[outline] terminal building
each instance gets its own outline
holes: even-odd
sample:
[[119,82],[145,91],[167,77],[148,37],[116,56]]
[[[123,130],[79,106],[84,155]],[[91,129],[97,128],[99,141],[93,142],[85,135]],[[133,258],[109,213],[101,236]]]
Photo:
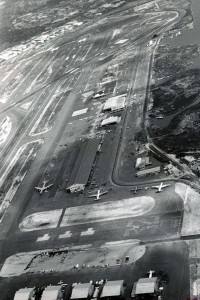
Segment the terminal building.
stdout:
[[72,193],[84,190],[86,185],[87,185],[88,181],[98,150],[100,142],[100,139],[96,138],[92,139],[90,139],[86,141],[82,144],[77,158],[68,182],[67,191],[71,192]]

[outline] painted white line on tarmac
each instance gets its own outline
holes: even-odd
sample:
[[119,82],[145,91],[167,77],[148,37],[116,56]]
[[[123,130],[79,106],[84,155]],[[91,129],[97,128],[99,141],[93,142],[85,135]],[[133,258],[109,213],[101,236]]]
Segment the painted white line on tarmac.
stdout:
[[72,234],[71,231],[66,231],[64,234],[60,234],[58,238],[60,239],[69,238],[73,235]]
[[94,232],[93,228],[88,228],[88,230],[84,231],[81,232],[81,236],[93,235],[95,231]]
[[49,234],[47,234],[49,233],[45,234],[41,237],[39,237],[37,238],[37,242],[40,242],[49,240],[50,238]]

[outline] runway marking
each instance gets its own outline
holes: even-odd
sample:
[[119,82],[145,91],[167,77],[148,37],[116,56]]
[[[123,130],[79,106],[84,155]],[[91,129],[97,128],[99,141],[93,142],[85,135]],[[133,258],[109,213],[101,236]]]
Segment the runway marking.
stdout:
[[87,51],[83,58],[82,57],[81,61],[84,61],[87,56],[93,45],[94,44],[90,45],[90,46]]
[[[38,117],[37,119],[29,133],[29,136],[35,136],[46,133],[48,131],[52,128],[50,127],[48,127],[48,120],[45,122],[46,128],[45,128],[39,132],[36,132],[37,129],[40,123],[44,116],[47,112],[49,108],[57,99],[57,95],[60,90],[60,84],[58,81],[53,90],[53,91],[52,95],[49,100],[49,97],[47,97],[48,101],[46,101],[45,105],[42,109],[44,110],[41,112],[40,113],[39,118],[36,113],[35,117],[36,119],[36,115]],[[52,114],[51,112],[51,115],[48,117],[50,118]],[[56,107],[54,107],[53,112],[55,108]],[[61,95],[61,97],[60,100],[62,97]]]
[[[30,74],[34,74],[34,70],[37,69],[38,65],[40,65],[42,60],[42,58],[40,58],[35,65],[31,68],[31,67],[30,65],[30,70],[27,70],[29,71],[25,74],[24,74],[23,78],[16,87],[16,88],[13,89],[11,93],[12,96],[15,92],[17,95],[17,91],[20,90],[24,83],[26,83],[28,78],[32,75]],[[14,101],[15,97],[13,97],[13,101],[10,102],[12,103]],[[22,93],[25,94],[25,93],[26,92]]]
[[67,231],[63,234],[60,234],[58,238],[59,239],[70,238],[72,235],[71,231]]
[[123,44],[129,40],[127,39],[123,39],[121,40],[120,40],[114,43],[117,45],[120,44]]
[[[53,56],[52,56],[40,71],[41,72],[37,73],[36,77],[34,79],[30,84],[23,94],[24,95],[28,94],[36,83],[38,79],[44,71],[44,70],[49,69],[47,68],[51,66],[51,62],[52,62],[56,55],[55,55]],[[42,58],[39,62],[41,63]]]
[[81,236],[92,235],[93,235],[95,231],[94,232],[93,228],[88,228],[88,230],[84,231],[81,232]]
[[48,233],[46,235],[45,233],[42,237],[38,237],[37,239],[37,242],[46,241],[50,239],[50,237]]
[[29,150],[28,157],[26,153],[26,158],[24,163],[22,167],[23,167],[27,160],[31,155],[34,150],[34,144],[39,144],[43,143],[43,140],[39,139],[38,140],[32,141],[21,146],[15,154],[15,155],[10,158],[11,159],[7,161],[7,167],[3,173],[2,168],[1,171],[2,176],[0,178],[0,187],[4,182],[9,173],[12,169],[17,163],[17,162],[20,158],[27,148],[29,146],[33,145],[32,149]]

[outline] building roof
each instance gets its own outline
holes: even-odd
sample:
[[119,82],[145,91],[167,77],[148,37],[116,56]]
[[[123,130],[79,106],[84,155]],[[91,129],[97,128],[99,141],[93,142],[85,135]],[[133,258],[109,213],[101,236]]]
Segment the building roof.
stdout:
[[18,290],[15,294],[14,300],[29,300],[30,295],[33,290],[33,288],[26,288]]
[[90,283],[85,283],[83,284],[79,284],[75,285],[75,286],[72,291],[72,295],[71,295],[70,299],[84,299],[88,297],[89,295],[91,296],[94,289],[93,285]]
[[160,172],[160,166],[157,166],[159,167],[150,168],[142,170],[137,171],[137,174],[135,175],[139,176],[143,176],[149,174]]
[[146,165],[150,165],[151,164],[150,161],[149,157],[138,157],[136,161],[136,169],[141,169],[145,167]]
[[85,114],[88,110],[88,108],[83,108],[85,109],[78,110],[73,112],[72,117],[82,115],[80,114]]
[[59,292],[61,288],[61,286],[48,286],[43,292],[41,300],[57,300]]
[[121,95],[113,97],[110,98],[105,102],[103,110],[106,111],[104,110],[109,110],[113,111],[123,109],[125,106],[125,95]]
[[136,285],[136,295],[139,294],[149,294],[154,293],[155,289],[156,291],[157,283],[157,277],[153,277],[151,278],[143,278],[139,279],[139,280]]
[[100,297],[103,298],[103,297],[120,296],[121,294],[121,289],[124,282],[124,280],[119,280],[117,281],[107,281],[103,288],[103,289],[102,293]]
[[103,120],[101,123],[101,126],[104,126],[115,123],[120,123],[121,119],[121,117],[116,116],[112,116],[108,118]]
[[94,162],[100,141],[99,139],[95,138],[94,139],[90,139],[82,143],[80,150],[73,169],[69,179],[67,189],[70,189],[71,186],[78,185],[86,185]]

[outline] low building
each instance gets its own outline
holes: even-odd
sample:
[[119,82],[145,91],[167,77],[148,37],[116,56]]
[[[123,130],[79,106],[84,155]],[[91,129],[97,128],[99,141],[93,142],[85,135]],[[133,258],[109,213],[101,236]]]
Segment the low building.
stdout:
[[139,169],[140,170],[145,168],[146,166],[151,165],[150,158],[148,157],[138,157],[136,161],[136,166],[135,164],[136,169]]
[[132,297],[139,295],[142,296],[148,295],[150,296],[157,295],[159,291],[159,282],[157,277],[152,277],[150,278],[142,278],[138,280],[139,281],[134,284],[131,294],[131,298]]
[[156,175],[157,174],[160,172],[160,166],[152,168],[150,168],[142,170],[137,171],[136,175],[137,177],[141,177],[154,174]]
[[94,285],[91,283],[85,283],[81,284],[76,284],[73,288],[72,293],[70,299],[86,299],[91,298],[94,292]]
[[35,293],[35,292],[34,288],[26,288],[18,290],[15,294],[14,300],[31,300],[35,298],[33,298]]
[[71,192],[72,193],[84,190],[89,178],[94,161],[99,148],[100,140],[101,139],[93,138],[95,139],[90,139],[86,141],[82,144],[77,158],[71,174],[68,182],[67,191]]
[[104,286],[101,294],[100,298],[104,298],[119,297],[119,298],[124,296],[126,288],[126,284],[124,280],[120,280],[116,281],[107,281]]
[[59,286],[49,286],[43,291],[42,295],[41,300],[62,300],[63,298],[62,288],[59,284]]
[[121,117],[116,116],[112,116],[110,117],[105,119],[101,122],[101,126],[105,126],[117,123],[120,123],[121,121]]
[[118,96],[112,97],[107,100],[104,105],[103,110],[104,111],[109,111],[107,110],[113,111],[117,111],[121,110],[125,108],[126,95],[120,95]]

